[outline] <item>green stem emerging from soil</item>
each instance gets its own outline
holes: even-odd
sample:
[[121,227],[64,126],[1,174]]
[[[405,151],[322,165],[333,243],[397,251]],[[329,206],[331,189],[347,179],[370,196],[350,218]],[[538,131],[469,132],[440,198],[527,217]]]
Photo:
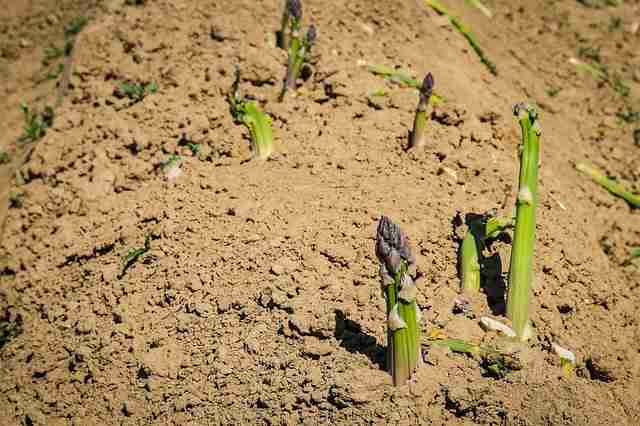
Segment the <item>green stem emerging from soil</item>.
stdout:
[[462,243],[460,253],[460,270],[462,282],[462,290],[465,292],[478,292],[480,289],[480,269],[478,251],[478,245],[476,239],[471,230],[469,230],[466,235]]
[[529,302],[535,241],[535,214],[538,196],[539,138],[541,133],[536,110],[527,104],[521,103],[514,106],[514,113],[518,118],[522,132],[522,144],[520,148],[520,164],[519,187],[517,199],[516,220],[509,274],[509,285],[507,303],[507,315],[511,320],[518,339],[527,340],[530,336],[529,313]]
[[422,360],[420,342],[420,313],[416,301],[416,286],[407,269],[416,263],[407,238],[397,225],[388,218],[383,216],[380,220],[377,231],[376,253],[380,262],[380,273],[382,281],[382,288],[385,295],[387,315],[388,335],[387,361],[389,370],[393,378],[394,385],[398,386],[407,383]]
[[632,193],[619,183],[607,177],[602,173],[596,169],[583,163],[577,163],[576,169],[588,176],[594,181],[606,189],[611,193],[626,200],[630,205],[636,208],[640,208],[640,195],[636,195]]
[[411,135],[410,148],[420,148],[425,146],[426,140],[425,130],[427,121],[427,110],[433,91],[434,82],[432,74],[428,73],[425,77],[419,93],[419,100],[414,118],[414,123]]

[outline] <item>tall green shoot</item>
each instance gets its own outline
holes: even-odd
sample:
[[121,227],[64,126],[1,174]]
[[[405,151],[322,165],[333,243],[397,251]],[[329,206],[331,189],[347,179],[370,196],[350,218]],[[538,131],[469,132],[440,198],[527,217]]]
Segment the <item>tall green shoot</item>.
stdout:
[[413,129],[411,133],[410,148],[423,148],[426,144],[426,137],[425,132],[427,121],[427,109],[433,92],[434,80],[432,74],[428,73],[425,77],[422,85],[419,90],[419,101],[415,112]]
[[520,167],[516,213],[516,219],[510,265],[507,304],[507,315],[512,322],[513,328],[519,340],[527,340],[531,335],[529,320],[529,301],[533,276],[533,263],[535,240],[535,231],[536,221],[535,216],[538,199],[539,138],[541,134],[537,111],[533,107],[523,103],[518,103],[514,108],[514,115],[518,117],[522,133],[522,143],[520,147]]

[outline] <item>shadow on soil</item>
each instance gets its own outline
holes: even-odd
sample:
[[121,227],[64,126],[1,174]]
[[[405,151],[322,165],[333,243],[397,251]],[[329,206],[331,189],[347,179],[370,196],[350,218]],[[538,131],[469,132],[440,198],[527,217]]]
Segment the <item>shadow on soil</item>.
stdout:
[[382,370],[385,370],[385,348],[376,342],[376,338],[362,331],[361,325],[354,321],[347,318],[345,314],[340,310],[335,310],[335,331],[334,335],[339,341],[341,346],[351,353],[358,353],[366,356]]

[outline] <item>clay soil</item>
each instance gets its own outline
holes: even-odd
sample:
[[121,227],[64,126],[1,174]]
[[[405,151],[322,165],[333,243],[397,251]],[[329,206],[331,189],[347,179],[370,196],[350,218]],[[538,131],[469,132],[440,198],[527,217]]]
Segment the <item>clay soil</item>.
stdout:
[[[51,1],[3,1],[0,10],[1,143],[13,161],[3,166],[3,223],[0,274],[0,425],[292,424],[640,425],[640,263],[626,260],[640,242],[640,212],[575,172],[575,162],[589,162],[640,193],[640,146],[633,133],[640,125],[640,1],[485,1],[496,14],[491,20],[462,0],[444,2],[471,28],[499,71],[495,77],[480,62],[463,37],[421,1],[356,0],[348,1],[304,0],[304,27],[313,22],[319,30],[311,69],[295,95],[278,102],[287,55],[274,45],[283,1],[245,0]],[[520,130],[511,107],[524,99],[539,106],[543,134],[532,315],[535,336],[519,353],[521,368],[496,377],[477,358],[427,346],[427,337],[436,335],[487,344],[502,343],[477,325],[482,314],[504,319],[504,288],[510,252],[509,238],[494,243],[484,254],[483,282],[486,287],[466,314],[452,312],[459,287],[457,256],[464,216],[494,210],[508,216],[515,204]],[[409,236],[416,253],[426,361],[410,386],[393,387],[385,368],[385,311],[374,250],[375,225],[382,214],[393,218]],[[57,78],[41,81],[44,48],[62,44],[63,27],[79,14],[91,18],[76,40],[69,93],[55,110],[54,124],[27,155],[16,141],[22,132],[21,101],[40,107],[55,104]],[[369,74],[359,61],[399,67],[420,78],[429,70],[444,101],[433,109],[424,150],[405,150],[417,97],[416,91]],[[253,96],[272,117],[276,154],[267,162],[252,161],[247,129],[233,122],[226,99],[237,64],[242,72],[241,93]],[[124,81],[157,84],[158,90],[136,103],[113,95]],[[550,347],[556,342],[576,353],[577,367],[567,375]],[[606,69],[607,80],[580,71],[568,60],[573,57]],[[149,249],[123,273],[123,257],[149,239]],[[181,155],[180,175],[169,180],[161,165],[173,155]],[[368,98],[369,92],[385,88],[387,97]]]

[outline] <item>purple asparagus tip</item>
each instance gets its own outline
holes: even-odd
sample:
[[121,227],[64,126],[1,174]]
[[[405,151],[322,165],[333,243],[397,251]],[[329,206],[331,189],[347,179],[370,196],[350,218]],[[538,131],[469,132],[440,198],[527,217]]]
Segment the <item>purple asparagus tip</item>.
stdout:
[[376,253],[379,259],[387,268],[391,276],[398,272],[401,260],[405,260],[409,264],[415,263],[415,259],[413,255],[407,238],[398,225],[394,223],[386,216],[382,216],[379,222],[376,235]]
[[306,40],[308,45],[310,46],[314,44],[316,39],[317,35],[316,27],[312,24],[311,24],[308,29],[306,36]]
[[434,80],[432,74],[429,72],[424,78],[421,90],[420,90],[422,94],[424,94],[427,98],[431,96],[433,89],[434,84]]
[[289,0],[287,4],[288,9],[289,13],[293,18],[294,20],[299,21],[302,19],[302,7],[301,0]]

